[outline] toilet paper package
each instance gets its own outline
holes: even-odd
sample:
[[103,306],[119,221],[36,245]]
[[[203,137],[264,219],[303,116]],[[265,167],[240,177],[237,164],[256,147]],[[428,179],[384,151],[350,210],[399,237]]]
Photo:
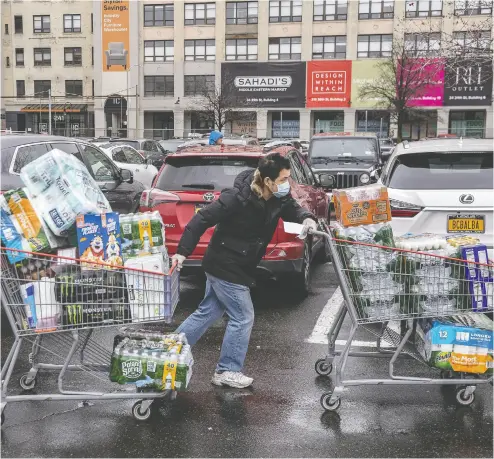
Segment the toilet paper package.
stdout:
[[481,314],[467,314],[457,316],[447,317],[441,320],[431,319],[421,319],[417,328],[417,336],[416,343],[420,353],[429,365],[444,370],[479,374],[492,373],[493,369],[493,322]]
[[[61,246],[64,242],[62,238],[57,238],[49,229],[42,219],[37,214],[31,196],[26,188],[20,188],[7,191],[0,196],[2,217],[1,222],[1,227],[2,241],[5,247],[33,252],[43,252]],[[17,262],[29,256],[20,252],[13,252],[7,251],[8,258],[10,262]]]
[[22,180],[31,194],[33,206],[56,236],[65,235],[75,222],[78,214],[110,212],[111,208],[106,198],[93,178],[82,162],[70,154],[54,149],[23,167],[20,174]]

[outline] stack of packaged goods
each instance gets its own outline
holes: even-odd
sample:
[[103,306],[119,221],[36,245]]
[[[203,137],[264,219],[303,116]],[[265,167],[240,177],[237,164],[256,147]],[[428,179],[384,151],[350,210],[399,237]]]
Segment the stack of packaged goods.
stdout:
[[[348,190],[334,190],[335,206],[338,223],[334,224],[335,236],[338,240],[337,247],[344,264],[346,274],[353,291],[353,299],[361,317],[368,318],[389,317],[399,313],[396,297],[401,291],[401,285],[394,281],[387,268],[395,257],[394,251],[385,248],[395,246],[392,228],[388,222],[391,218],[388,195],[386,188],[381,186],[356,187]],[[349,245],[342,242],[349,241]],[[357,242],[362,244],[351,244]]]
[[20,176],[26,187],[7,191],[0,197],[1,217],[1,244],[8,249],[28,250],[29,254],[10,250],[6,251],[6,257],[15,267],[14,274],[21,284],[20,289],[25,308],[16,308],[17,319],[23,328],[32,328],[38,331],[50,331],[57,328],[64,313],[60,303],[56,299],[55,291],[57,267],[49,257],[33,258],[32,252],[52,253],[54,249],[66,247],[69,243],[66,236],[70,228],[74,226],[77,215],[92,212],[98,213],[111,210],[107,200],[83,163],[71,155],[58,150],[52,150],[23,167]]
[[[428,315],[443,315],[452,313],[458,310],[480,310],[487,309],[489,302],[489,289],[492,293],[492,271],[487,269],[481,269],[476,265],[472,265],[450,259],[455,258],[483,263],[488,263],[486,247],[475,238],[462,236],[445,238],[444,236],[429,233],[417,234],[409,233],[395,239],[397,247],[405,251],[399,252],[396,259],[389,267],[395,281],[403,285],[404,292],[401,302],[401,307],[406,309],[408,313],[424,313]],[[405,252],[409,250],[420,253]]]
[[139,391],[144,392],[148,391],[152,392],[169,390],[180,391],[187,390],[192,374],[193,359],[190,347],[187,343],[185,334],[163,334],[145,331],[132,332],[128,330],[115,338],[115,346],[111,360],[110,381],[122,384],[135,384]]
[[468,314],[446,317],[440,320],[432,319],[421,319],[417,328],[416,339],[416,344],[423,358],[430,366],[447,371],[482,374],[492,374],[494,366],[493,355],[493,347],[494,339],[493,335],[494,323],[483,314],[473,314]]
[[145,276],[134,270],[141,270],[159,273],[168,273],[170,265],[165,242],[165,231],[161,216],[158,211],[124,215],[120,217],[124,263],[125,268],[130,268],[126,273],[126,280],[129,291],[129,298],[133,321],[138,322],[143,320],[165,318],[170,317],[172,313],[168,299],[168,292],[164,285],[164,278],[158,274]]
[[97,213],[112,211],[106,198],[84,164],[72,155],[55,149],[24,166],[21,171],[20,176],[29,191],[32,205],[38,214],[46,223],[56,236],[66,235],[75,222],[78,214]]
[[[1,229],[1,239],[4,246],[11,249],[16,249],[31,252],[45,252],[63,245],[63,239],[56,237],[42,219],[36,213],[31,202],[27,188],[20,188],[5,192],[4,194],[0,195]],[[12,263],[16,263],[28,258],[28,254],[21,252],[11,251],[7,251],[8,260]]]

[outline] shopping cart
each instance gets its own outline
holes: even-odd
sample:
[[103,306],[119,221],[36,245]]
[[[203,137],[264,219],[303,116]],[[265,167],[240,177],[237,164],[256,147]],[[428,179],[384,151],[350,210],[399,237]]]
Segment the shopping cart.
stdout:
[[[160,272],[108,266],[96,261],[90,263],[70,258],[44,254],[10,250],[2,247],[0,251],[1,265],[1,304],[14,333],[14,341],[1,370],[1,419],[3,424],[5,406],[11,402],[53,400],[82,400],[84,404],[89,400],[139,399],[132,408],[133,416],[139,420],[148,419],[151,414],[151,404],[155,398],[175,398],[176,391],[138,393],[134,385],[118,385],[109,382],[110,364],[114,341],[118,328],[124,325],[127,329],[147,323],[162,327],[163,323],[170,323],[179,299],[180,284],[179,273],[174,266],[166,275]],[[8,387],[22,347],[26,342],[32,346],[29,355],[30,370],[20,378],[19,384],[24,391],[22,395],[11,395]],[[41,370],[58,371],[58,393],[36,394],[32,392],[39,383]],[[79,391],[80,385],[86,388],[96,383],[96,390]],[[21,262],[15,262],[21,252],[28,257]]]
[[[458,404],[468,406],[474,401],[476,385],[492,383],[492,374],[486,375],[438,370],[439,377],[412,377],[395,374],[395,364],[398,358],[413,358],[427,365],[422,352],[424,341],[420,331],[419,320],[459,315],[474,312],[484,313],[493,311],[492,265],[477,263],[468,263],[469,267],[476,266],[483,272],[489,288],[482,305],[473,303],[469,281],[465,279],[466,261],[459,259],[400,249],[336,238],[332,228],[327,232],[312,232],[325,238],[344,299],[328,332],[328,354],[315,362],[315,369],[318,375],[330,375],[336,362],[334,389],[321,395],[321,405],[325,410],[332,411],[339,409],[343,392],[346,387],[364,385],[455,385],[455,397]],[[389,378],[377,379],[346,379],[345,371],[348,357],[376,357],[389,359]],[[376,337],[376,351],[366,351],[353,344],[358,331],[364,330]],[[336,349],[336,343],[347,315],[350,319],[350,332],[342,349]]]

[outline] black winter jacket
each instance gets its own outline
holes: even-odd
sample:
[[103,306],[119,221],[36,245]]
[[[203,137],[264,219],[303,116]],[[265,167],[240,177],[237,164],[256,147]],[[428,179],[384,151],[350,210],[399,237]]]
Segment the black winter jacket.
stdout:
[[258,197],[251,189],[254,171],[248,169],[237,176],[234,183],[234,188],[223,190],[218,199],[198,212],[186,226],[176,253],[187,257],[192,253],[201,237],[207,229],[216,225],[214,233],[204,257],[202,265],[205,271],[218,278],[234,283],[249,286],[255,285],[254,277],[256,268],[264,255],[267,247],[273,236],[280,218],[286,221],[300,223],[307,218],[317,219],[313,214],[299,205],[289,194],[281,199],[273,197],[267,201]]

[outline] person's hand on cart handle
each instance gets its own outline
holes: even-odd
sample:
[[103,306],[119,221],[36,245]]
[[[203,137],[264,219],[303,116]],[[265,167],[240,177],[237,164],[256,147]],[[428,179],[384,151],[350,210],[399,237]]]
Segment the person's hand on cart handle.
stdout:
[[172,258],[172,267],[175,266],[179,272],[181,270],[183,266],[183,262],[185,261],[186,257],[182,255],[179,254],[175,254]]
[[318,226],[316,222],[311,218],[306,218],[303,222],[303,228],[299,236],[300,239],[305,239],[308,234],[313,231],[317,231],[318,230]]

